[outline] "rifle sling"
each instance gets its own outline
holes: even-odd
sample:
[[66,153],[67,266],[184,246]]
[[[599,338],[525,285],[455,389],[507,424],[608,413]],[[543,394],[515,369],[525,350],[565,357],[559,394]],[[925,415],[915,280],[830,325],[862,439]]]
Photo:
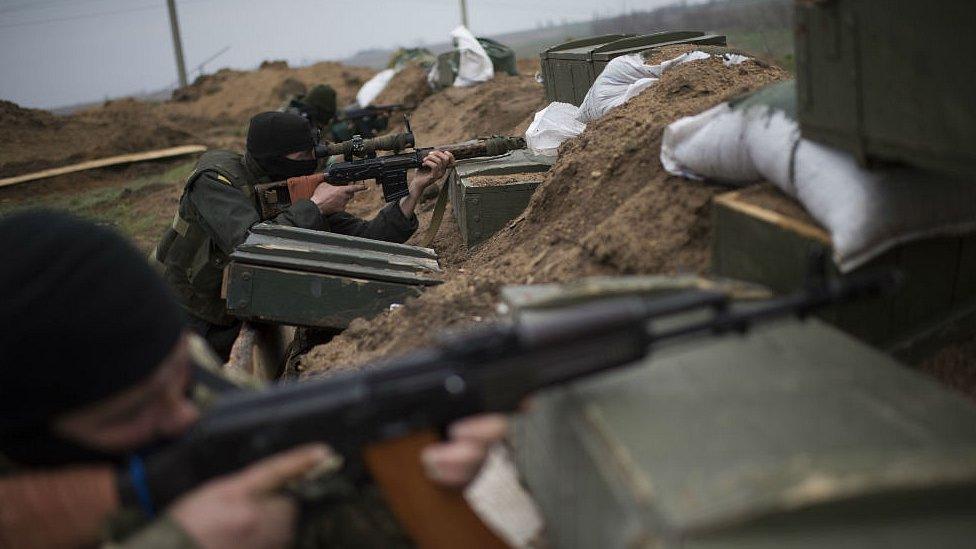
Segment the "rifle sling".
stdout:
[[373,477],[401,524],[416,544],[423,549],[492,549],[508,547],[505,543],[483,523],[466,502],[462,492],[441,487],[434,484],[427,478],[420,460],[420,453],[427,444],[440,442],[437,436],[433,431],[423,431],[411,435],[371,445],[364,450],[364,459]]
[[430,248],[436,235],[442,221],[446,208],[447,201],[449,193],[449,185],[450,179],[448,178],[443,183],[438,194],[437,200],[432,215],[431,220],[422,242],[422,247]]

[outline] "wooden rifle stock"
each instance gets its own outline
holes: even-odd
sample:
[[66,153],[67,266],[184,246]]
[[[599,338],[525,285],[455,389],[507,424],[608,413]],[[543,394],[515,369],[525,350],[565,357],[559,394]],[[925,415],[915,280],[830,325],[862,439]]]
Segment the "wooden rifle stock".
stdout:
[[420,453],[425,446],[440,441],[432,431],[422,431],[407,436],[371,445],[364,450],[364,459],[376,483],[382,490],[389,505],[408,534],[418,546],[424,549],[492,549],[508,547],[506,543],[487,527],[468,505],[461,492],[438,486],[428,479],[420,459]]

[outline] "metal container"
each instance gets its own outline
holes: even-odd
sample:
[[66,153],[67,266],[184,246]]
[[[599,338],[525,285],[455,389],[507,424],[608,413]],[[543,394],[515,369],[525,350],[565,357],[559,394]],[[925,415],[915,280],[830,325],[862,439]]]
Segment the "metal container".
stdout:
[[[548,48],[540,53],[542,71],[547,101],[556,101],[579,105],[595,78],[592,72],[592,51],[602,46],[633,35],[623,34],[610,34],[572,41]],[[578,93],[582,89],[582,96]]]
[[600,47],[592,52],[594,79],[590,82],[590,86],[606,67],[610,60],[625,55],[667,46],[685,44],[727,46],[726,36],[722,35],[709,34],[699,31],[669,31],[622,39]]
[[[813,318],[805,323],[791,320],[755,329],[746,335],[707,339],[664,348],[641,365],[538,395],[516,423],[512,437],[520,473],[545,517],[551,546],[564,548],[873,547],[969,547],[976,534],[976,407],[931,379]],[[525,303],[515,314],[524,322]]]
[[547,100],[556,101],[580,105],[595,81],[610,60],[619,56],[642,51],[661,46],[687,43],[717,45],[726,45],[725,36],[709,35],[701,31],[666,31],[641,36],[627,35],[604,35],[570,42],[549,48],[540,54]]
[[865,164],[893,162],[954,173],[976,175],[976,62],[969,39],[972,25],[976,18],[976,3],[951,0],[920,2],[909,0],[836,0],[828,1],[797,1],[795,18],[799,117],[803,136],[852,152]]
[[[551,157],[536,155],[526,150],[516,150],[500,156],[486,159],[475,159],[459,162],[451,172],[447,181],[453,211],[465,245],[471,248],[487,239],[524,211],[532,195],[555,160]],[[472,186],[468,179],[474,175],[538,174],[525,181],[488,187]]]
[[224,291],[229,312],[237,317],[300,326],[343,329],[356,317],[370,318],[409,297],[418,296],[426,287],[442,283],[436,275],[440,270],[436,254],[429,249],[271,224],[261,224],[253,227],[246,241],[235,250],[225,273]]
[[[897,292],[889,296],[835,307],[824,313],[822,318],[867,342],[896,353],[906,361],[913,361],[959,337],[976,332],[976,233],[965,236],[934,238],[904,244],[885,253],[860,269],[893,268],[903,273],[904,283]],[[779,292],[793,291],[804,284],[812,255],[831,256],[831,242],[829,234],[809,219],[771,210],[759,198],[762,193],[780,193],[771,187],[757,187],[717,196],[713,209],[712,271],[717,275],[761,284]],[[838,274],[831,262],[829,268]]]

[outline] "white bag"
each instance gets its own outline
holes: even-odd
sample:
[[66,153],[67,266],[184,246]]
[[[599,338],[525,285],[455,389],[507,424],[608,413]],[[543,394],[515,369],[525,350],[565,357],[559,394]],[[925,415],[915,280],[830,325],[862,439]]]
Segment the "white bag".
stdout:
[[657,65],[646,65],[642,54],[638,53],[618,57],[610,61],[587,93],[580,107],[578,119],[585,123],[598,119],[614,108],[623,104],[657,82],[664,71],[676,65],[710,57],[710,55],[700,51],[694,51]]
[[586,125],[577,120],[578,108],[571,104],[555,102],[536,113],[533,121],[525,133],[526,145],[536,154],[548,156],[557,156],[559,146],[567,139],[577,136],[585,130]]
[[451,35],[460,54],[458,74],[454,82],[454,87],[467,87],[479,84],[493,79],[494,73],[492,61],[482,46],[471,32],[462,25],[454,29]]
[[726,103],[698,115],[676,121],[665,130],[661,150],[662,165],[670,173],[694,179],[710,179],[727,182],[749,183],[767,180],[798,200],[815,219],[831,233],[835,262],[843,272],[849,272],[897,245],[926,237],[960,234],[976,230],[976,185],[962,178],[907,169],[872,171],[862,168],[849,153],[801,138],[797,122],[783,110],[764,105],[754,105],[747,108],[732,108]]
[[360,107],[365,107],[371,104],[387,86],[397,72],[395,69],[386,69],[381,71],[368,81],[362,85],[356,96],[356,101]]

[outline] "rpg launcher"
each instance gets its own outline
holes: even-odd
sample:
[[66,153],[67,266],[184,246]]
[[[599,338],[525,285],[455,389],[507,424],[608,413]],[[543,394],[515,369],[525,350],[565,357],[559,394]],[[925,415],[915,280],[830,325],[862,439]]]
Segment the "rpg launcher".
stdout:
[[[451,152],[456,160],[496,156],[527,147],[523,137],[494,137],[477,139],[461,143],[427,148],[416,148],[413,132],[409,132],[370,139],[364,139],[358,136],[351,140],[339,143],[317,145],[315,149],[316,158],[325,158],[338,155],[343,156],[343,161],[329,165],[324,172],[325,182],[334,185],[345,185],[355,182],[375,179],[382,187],[385,202],[394,202],[409,194],[407,174],[412,169],[424,169],[423,160],[430,152],[437,150]],[[315,186],[297,183],[300,177],[293,180],[255,185],[255,195],[263,221],[276,216],[295,201],[311,198]],[[393,153],[385,156],[376,154],[385,151]]]
[[895,275],[887,273],[817,281],[798,293],[763,301],[737,303],[721,292],[693,291],[657,299],[613,298],[572,307],[540,320],[498,324],[443,340],[439,345],[330,379],[277,386],[260,392],[238,392],[222,397],[183,439],[144,460],[145,482],[137,492],[161,509],[187,491],[212,478],[234,471],[266,456],[311,441],[325,441],[346,458],[346,463],[365,464],[405,528],[420,547],[442,548],[503,546],[466,505],[461,494],[432,485],[423,474],[418,453],[425,444],[437,440],[437,431],[456,419],[487,412],[515,412],[524,398],[536,392],[637,363],[656,347],[668,341],[745,332],[758,323],[794,316],[802,318],[824,306],[880,294],[897,284]]

